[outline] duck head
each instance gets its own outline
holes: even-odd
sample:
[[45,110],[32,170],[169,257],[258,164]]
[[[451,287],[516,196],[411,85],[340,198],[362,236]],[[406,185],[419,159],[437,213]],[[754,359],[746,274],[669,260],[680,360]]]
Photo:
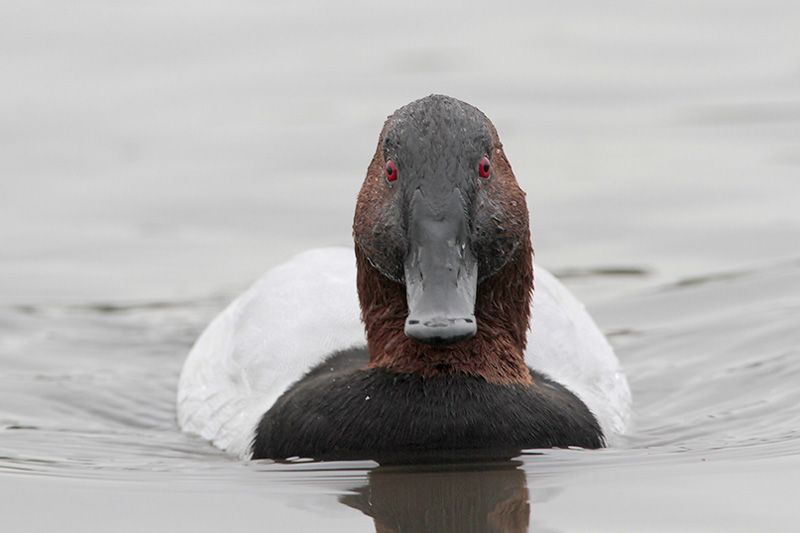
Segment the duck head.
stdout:
[[533,277],[528,213],[524,193],[518,185],[492,122],[475,107],[447,96],[433,95],[401,107],[387,119],[358,198],[354,223],[354,236],[358,268],[358,289],[372,366],[430,376],[443,373],[463,373],[482,377],[493,382],[530,382],[524,359]]

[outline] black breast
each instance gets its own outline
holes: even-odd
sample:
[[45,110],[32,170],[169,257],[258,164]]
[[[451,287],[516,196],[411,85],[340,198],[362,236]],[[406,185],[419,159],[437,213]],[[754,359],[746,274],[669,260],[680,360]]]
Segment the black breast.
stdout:
[[563,386],[532,370],[533,385],[502,385],[489,383],[482,379],[463,375],[451,375],[429,378],[364,368],[367,356],[365,350],[350,350],[335,355],[311,371],[282,395],[260,421],[253,444],[252,458],[283,459],[294,456],[319,459],[372,459],[387,462],[412,454],[451,456],[458,453],[512,456],[522,449],[562,447],[600,448],[604,445],[602,432],[594,416],[580,400]]

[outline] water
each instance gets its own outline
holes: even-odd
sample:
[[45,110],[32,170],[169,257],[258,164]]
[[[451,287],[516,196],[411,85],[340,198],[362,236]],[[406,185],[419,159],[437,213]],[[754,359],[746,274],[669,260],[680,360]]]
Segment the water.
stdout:
[[[4,65],[0,101],[0,512],[5,531],[215,531],[239,527],[283,531],[521,531],[795,530],[799,516],[793,496],[800,470],[800,201],[800,8],[795,2],[621,2],[599,4],[584,2],[505,4],[410,3],[391,7],[344,1],[334,13],[325,3],[169,2],[127,4],[6,1],[0,9],[0,56]],[[615,346],[634,390],[635,426],[621,447],[597,452],[565,450],[526,454],[510,463],[415,469],[380,468],[370,462],[281,465],[237,462],[175,428],[174,401],[177,373],[193,340],[215,313],[264,270],[304,248],[348,243],[354,200],[384,117],[402,104],[432,92],[446,93],[479,106],[494,120],[531,205],[537,261],[553,269],[584,300]]]

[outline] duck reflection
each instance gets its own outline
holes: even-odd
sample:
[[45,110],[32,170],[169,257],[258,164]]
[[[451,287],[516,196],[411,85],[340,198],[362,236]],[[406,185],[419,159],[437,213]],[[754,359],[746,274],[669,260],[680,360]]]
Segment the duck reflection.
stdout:
[[524,472],[518,468],[519,462],[508,462],[477,465],[380,466],[368,474],[368,484],[341,498],[341,502],[373,518],[377,533],[422,532],[528,532],[530,510],[529,495]]

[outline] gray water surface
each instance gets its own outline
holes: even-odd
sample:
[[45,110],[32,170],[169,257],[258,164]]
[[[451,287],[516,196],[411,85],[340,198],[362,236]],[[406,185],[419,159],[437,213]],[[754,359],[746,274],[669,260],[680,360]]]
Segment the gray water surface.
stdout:
[[[4,531],[526,531],[796,531],[800,513],[795,502],[800,466],[800,5],[791,1],[556,2],[410,2],[381,8],[372,2],[213,2],[9,2],[0,6],[0,395],[0,512]],[[634,427],[620,447],[601,451],[531,451],[508,463],[390,469],[370,463],[242,463],[177,430],[174,406],[177,376],[187,351],[209,320],[263,271],[304,248],[348,244],[355,197],[385,116],[401,105],[435,91],[478,105],[494,120],[531,208],[537,262],[555,271],[586,304],[617,350],[634,392]]]

